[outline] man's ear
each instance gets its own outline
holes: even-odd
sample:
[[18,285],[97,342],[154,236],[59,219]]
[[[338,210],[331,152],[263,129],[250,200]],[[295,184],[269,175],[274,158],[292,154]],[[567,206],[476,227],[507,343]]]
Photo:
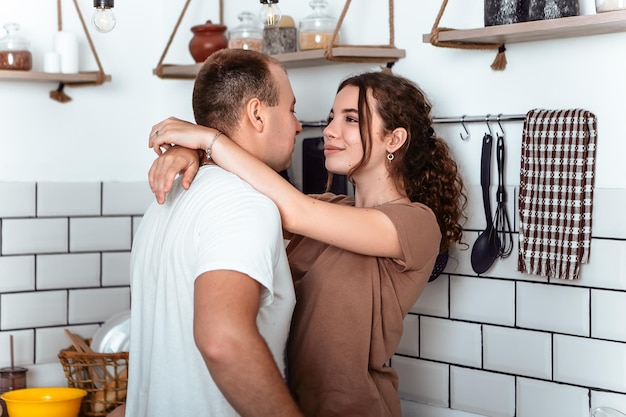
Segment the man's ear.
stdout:
[[262,102],[257,98],[253,98],[248,101],[245,108],[245,117],[251,125],[258,131],[262,131],[264,126],[263,117],[263,113],[264,107]]
[[387,146],[387,150],[390,154],[394,152],[404,145],[407,139],[407,132],[405,128],[395,128],[387,138],[386,144]]

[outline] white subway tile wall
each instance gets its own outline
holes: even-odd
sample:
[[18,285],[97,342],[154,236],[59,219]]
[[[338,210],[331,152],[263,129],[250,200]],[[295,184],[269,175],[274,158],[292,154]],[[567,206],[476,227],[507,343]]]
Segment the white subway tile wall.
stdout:
[[25,254],[33,254],[63,252],[67,252],[68,248],[68,218],[37,218],[35,219],[6,219],[2,220],[2,255]]
[[[405,332],[391,365],[398,371],[400,396],[405,400],[484,416],[547,417],[588,417],[590,408],[606,405],[626,411],[626,326],[622,323],[626,313],[626,224],[614,210],[626,201],[626,190],[606,189],[595,191],[591,261],[582,267],[579,281],[561,281],[517,272],[517,233],[513,254],[506,259],[498,259],[490,270],[479,276],[473,272],[470,262],[471,246],[484,226],[479,187],[471,186],[466,239],[469,247],[453,249],[445,273],[428,286],[405,320]],[[129,262],[132,239],[144,212],[153,199],[147,183],[0,183],[0,367],[9,365],[9,336],[14,335],[16,365],[28,367],[28,386],[62,385],[67,383],[56,354],[70,344],[63,332],[66,327],[86,338],[92,336],[105,319],[130,308]],[[517,229],[514,190],[509,190],[509,213]]]
[[622,292],[603,290],[591,290],[591,336],[595,338],[626,342],[626,325],[618,326],[616,324],[620,318],[626,318],[626,292]]
[[10,293],[0,295],[0,328],[9,330],[14,329],[33,328],[49,326],[59,326],[67,323],[67,291],[36,291],[38,292],[20,293]]
[[153,198],[147,182],[119,183],[86,182],[82,183],[24,183],[0,182],[0,367],[10,365],[9,338],[13,336],[15,365],[27,367],[27,386],[67,385],[67,381],[58,358],[59,351],[71,345],[63,330],[68,329],[86,338],[92,337],[104,321],[116,314],[130,308],[130,280],[129,267],[132,238],[144,212]]
[[130,250],[131,246],[131,219],[128,217],[90,217],[88,218],[70,218],[70,251],[75,252],[103,250]]
[[28,255],[26,256],[4,256],[0,257],[0,293],[20,291],[29,291],[35,289],[35,255]]
[[128,215],[143,214],[151,203],[155,201],[154,195],[145,182],[108,182],[103,184],[102,191],[103,197],[102,214],[106,216],[111,215]]
[[447,364],[410,358],[402,356],[394,356],[392,362],[401,382],[399,389],[400,398],[442,407],[449,407],[450,366]]
[[101,193],[101,183],[40,183],[37,184],[37,217],[58,216],[88,216],[99,215],[101,211],[101,203],[100,199]]
[[516,417],[535,417],[539,416],[546,417],[589,417],[589,400],[588,389],[570,385],[566,385],[538,380],[534,380],[521,377],[516,377]]
[[130,285],[130,271],[129,267],[130,263],[130,252],[111,252],[102,254],[102,286],[114,286],[119,285],[124,286]]
[[552,339],[550,333],[524,330],[508,327],[489,326],[485,325],[483,331],[484,369],[510,374],[549,379],[552,375]]
[[22,183],[4,182],[0,182],[0,218],[21,217],[34,217],[36,212],[36,184],[26,182]]
[[[452,251],[444,274],[428,285],[405,321],[405,334],[391,363],[398,373],[400,394],[406,409],[409,403],[427,404],[488,417],[588,417],[591,408],[609,406],[626,413],[626,231],[626,223],[620,213],[626,202],[626,189],[595,189],[591,253],[589,263],[581,266],[580,279],[574,281],[550,279],[518,272],[518,216],[510,203],[516,203],[517,189],[509,190],[509,214],[514,225],[514,251],[507,259],[498,259],[487,272],[478,276],[471,268],[470,258],[472,245],[485,226],[479,186],[469,186],[469,216],[465,233],[466,248],[458,247]],[[418,346],[410,346],[415,330],[419,331]]]
[[69,322],[73,324],[81,323],[102,322],[117,313],[126,309],[130,308],[130,288],[124,287],[114,288],[102,288],[71,290],[69,293]]
[[626,344],[622,343],[607,341],[600,342],[592,339],[562,335],[554,335],[554,381],[604,389],[616,392],[626,392]]
[[68,288],[95,287],[99,285],[100,279],[100,254],[96,253],[80,253],[76,254],[38,255],[36,264],[37,276],[36,286],[37,290]]
[[[590,296],[590,290],[586,288],[580,288],[557,286],[543,284],[519,282],[517,286],[517,325],[524,328],[530,328],[584,336],[589,336]],[[556,300],[558,300],[558,315],[554,309]]]
[[451,408],[463,410],[482,415],[487,415],[495,417],[515,417],[515,380],[514,376],[452,366],[451,370],[450,383],[450,392]]
[[479,324],[448,320],[437,318],[432,318],[423,316],[420,322],[420,352],[422,358],[476,367],[481,367],[482,359],[481,325]]
[[450,318],[456,319],[513,326],[515,318],[515,283],[511,281],[499,280],[469,280],[462,277],[451,277],[450,282]]

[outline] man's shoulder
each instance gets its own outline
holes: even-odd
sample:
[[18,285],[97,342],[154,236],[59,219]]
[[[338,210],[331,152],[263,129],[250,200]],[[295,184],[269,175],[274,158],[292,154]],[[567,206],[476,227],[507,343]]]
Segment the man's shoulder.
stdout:
[[272,200],[254,188],[239,177],[217,166],[208,166],[202,168],[198,174],[192,185],[194,193],[198,193],[204,198],[208,200],[219,201],[221,206],[225,207],[236,206],[240,209],[259,210],[264,207],[278,213],[278,209]]

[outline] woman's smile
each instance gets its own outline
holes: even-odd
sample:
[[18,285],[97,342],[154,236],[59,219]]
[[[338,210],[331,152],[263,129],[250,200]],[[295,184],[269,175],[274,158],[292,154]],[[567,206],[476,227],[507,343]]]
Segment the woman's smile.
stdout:
[[328,156],[339,152],[344,150],[335,146],[329,145],[325,145],[324,150],[324,156]]

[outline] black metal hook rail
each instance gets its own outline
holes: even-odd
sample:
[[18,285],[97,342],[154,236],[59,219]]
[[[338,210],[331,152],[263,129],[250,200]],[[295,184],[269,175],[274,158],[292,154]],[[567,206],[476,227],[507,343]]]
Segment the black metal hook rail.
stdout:
[[481,116],[469,116],[465,115],[458,117],[444,117],[434,118],[433,121],[434,124],[450,123],[462,123],[489,122],[495,122],[518,121],[522,121],[526,118],[526,114],[489,114]]
[[325,120],[320,120],[318,121],[300,121],[301,124],[303,128],[325,128],[328,122]]
[[[489,114],[481,116],[469,116],[465,115],[457,117],[437,117],[433,119],[433,124],[458,123],[494,122],[522,121],[526,118],[526,114]],[[317,121],[300,121],[303,128],[324,128],[327,124],[327,120],[321,120]]]

